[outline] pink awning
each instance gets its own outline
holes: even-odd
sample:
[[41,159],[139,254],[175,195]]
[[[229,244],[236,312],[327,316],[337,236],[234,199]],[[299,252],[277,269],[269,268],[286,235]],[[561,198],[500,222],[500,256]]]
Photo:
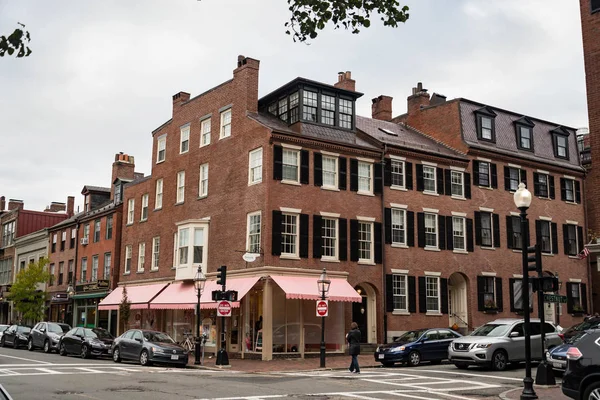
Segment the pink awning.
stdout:
[[[127,285],[127,297],[131,304],[131,309],[144,309],[148,308],[148,303],[168,285],[168,283],[159,283],[161,284],[141,285],[135,286],[131,285]],[[98,308],[101,310],[117,310],[122,301],[123,291],[123,286],[118,286],[107,296],[99,303]]]
[[[318,289],[317,283],[318,277],[292,276],[285,276],[271,275],[271,277],[281,288],[286,294],[287,299],[317,300],[321,298]],[[350,302],[362,302],[362,298],[350,284],[345,279],[337,278],[330,279],[331,283],[327,299],[331,301]]]
[[[180,282],[172,284],[153,300],[150,303],[150,309],[194,309],[197,304],[197,292],[194,286],[193,282],[188,283]],[[260,277],[246,277],[244,278],[233,278],[227,279],[226,290],[236,290],[238,293],[238,299],[241,300],[255,284]],[[217,303],[212,301],[212,291],[221,289],[221,286],[216,284],[216,281],[207,281],[201,297],[201,309],[216,309]],[[232,307],[239,307],[239,302],[233,302]]]

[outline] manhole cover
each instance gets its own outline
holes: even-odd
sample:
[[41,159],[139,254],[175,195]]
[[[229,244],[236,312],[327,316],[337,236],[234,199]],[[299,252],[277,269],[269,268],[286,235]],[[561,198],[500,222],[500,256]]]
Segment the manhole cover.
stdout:
[[123,388],[112,388],[108,389],[109,391],[116,392],[142,392],[146,391],[142,388],[140,387],[125,387]]
[[58,395],[71,395],[82,394],[85,392],[79,391],[55,391],[54,393]]

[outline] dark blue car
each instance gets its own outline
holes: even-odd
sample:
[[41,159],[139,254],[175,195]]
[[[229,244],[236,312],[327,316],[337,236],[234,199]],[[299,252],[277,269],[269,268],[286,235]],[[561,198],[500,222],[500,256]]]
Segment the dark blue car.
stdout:
[[416,366],[422,361],[429,361],[433,363],[438,363],[448,358],[448,347],[452,341],[462,336],[458,333],[448,328],[434,328],[428,329],[412,330],[395,339],[393,343],[378,346],[374,354],[375,361],[381,362],[383,366],[390,367],[397,363],[407,364],[410,366]]
[[546,358],[549,365],[556,371],[565,372],[567,365],[567,351],[577,343],[581,337],[585,335],[586,331],[579,331],[576,335],[572,336],[563,344],[559,346],[553,348],[549,350],[546,354]]

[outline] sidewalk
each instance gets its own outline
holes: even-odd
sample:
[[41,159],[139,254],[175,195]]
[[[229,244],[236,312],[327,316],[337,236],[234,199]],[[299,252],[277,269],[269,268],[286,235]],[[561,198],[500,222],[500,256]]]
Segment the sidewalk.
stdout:
[[[539,399],[548,400],[562,400],[569,399],[562,392],[559,385],[552,387],[540,387],[534,385],[534,389]],[[501,399],[506,400],[518,400],[522,392],[522,388],[520,387],[503,393],[500,396]]]

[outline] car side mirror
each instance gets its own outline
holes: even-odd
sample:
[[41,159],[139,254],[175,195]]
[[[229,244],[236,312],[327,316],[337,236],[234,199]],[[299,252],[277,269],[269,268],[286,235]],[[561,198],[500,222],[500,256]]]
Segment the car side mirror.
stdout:
[[509,336],[511,338],[519,337],[519,332],[514,331],[510,333]]
[[135,342],[136,341],[140,343],[141,343],[144,341],[140,338],[135,338]]
[[40,332],[44,333],[46,331],[43,327],[41,330],[40,328]]

